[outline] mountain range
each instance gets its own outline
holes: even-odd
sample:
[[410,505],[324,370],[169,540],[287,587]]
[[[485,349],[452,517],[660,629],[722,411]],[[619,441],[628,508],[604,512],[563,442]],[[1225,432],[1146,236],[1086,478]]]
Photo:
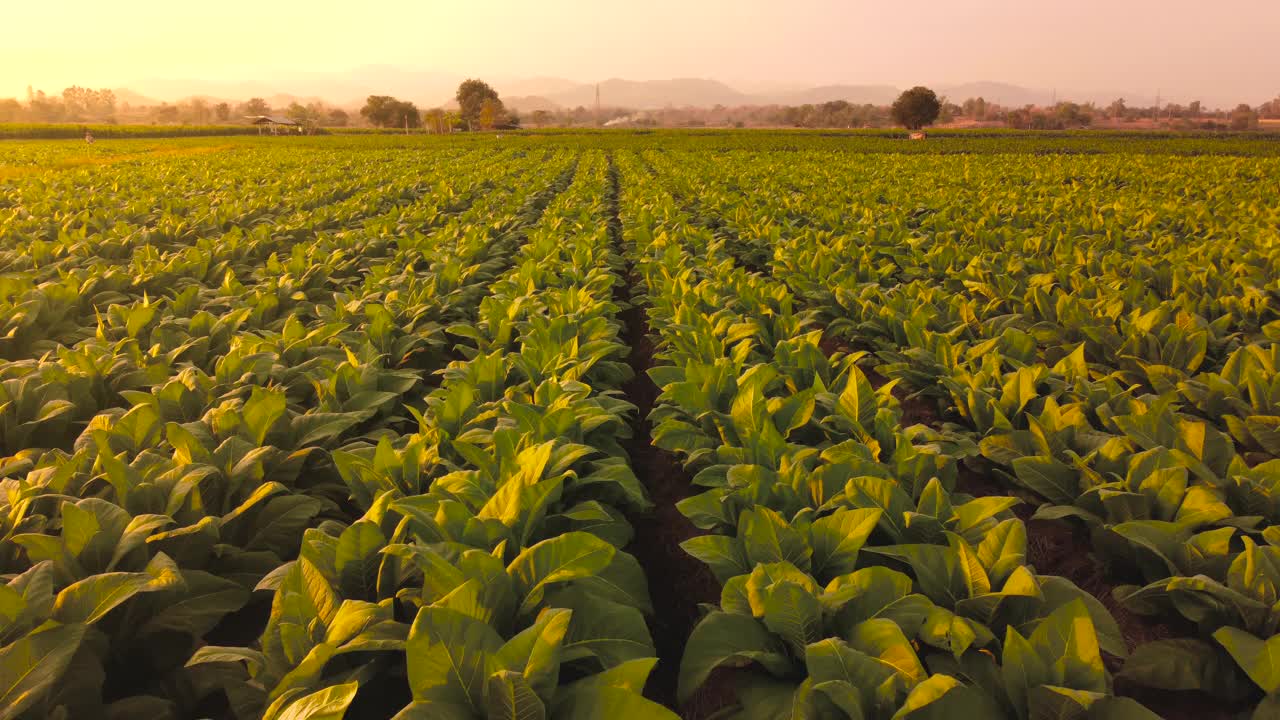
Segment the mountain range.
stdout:
[[[491,77],[486,80],[498,91],[507,105],[521,112],[595,106],[598,90],[601,106],[641,109],[785,104],[794,105],[842,100],[856,104],[890,104],[904,88],[887,85],[840,85],[802,86],[747,93],[718,80],[702,78],[680,78],[642,81],[613,78],[593,83],[546,77]],[[292,73],[271,81],[229,82],[155,78],[136,81],[116,93],[121,100],[137,105],[199,97],[210,100],[242,101],[250,97],[262,97],[277,108],[296,100],[303,102],[322,99],[329,104],[352,109],[360,107],[369,94],[384,94],[412,100],[422,108],[450,107],[454,91],[464,76],[449,73],[416,71],[395,66],[368,66],[341,73]],[[937,84],[930,87],[955,102],[978,96],[1005,106],[1046,105],[1057,99],[1106,104],[1121,96],[1132,106],[1152,104],[1153,94],[1115,91],[1058,92],[997,82],[972,82],[960,84]],[[1164,98],[1168,101],[1187,102],[1193,98]]]

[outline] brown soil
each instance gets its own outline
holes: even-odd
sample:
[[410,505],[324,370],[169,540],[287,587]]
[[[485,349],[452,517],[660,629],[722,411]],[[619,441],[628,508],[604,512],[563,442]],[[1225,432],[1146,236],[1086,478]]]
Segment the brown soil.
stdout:
[[[627,549],[644,569],[654,612],[648,623],[659,660],[645,687],[645,697],[679,711],[685,720],[702,720],[736,701],[729,673],[717,672],[681,707],[676,698],[680,663],[690,634],[702,616],[701,603],[718,605],[721,587],[709,568],[681,549],[681,542],[704,533],[680,513],[675,504],[691,494],[691,477],[674,455],[652,445],[648,418],[660,392],[645,371],[653,366],[655,349],[644,308],[627,302],[642,282],[628,261],[626,284],[615,287],[615,300],[624,303],[622,339],[630,349],[628,362],[635,376],[623,387],[627,399],[637,407],[631,438],[624,445],[637,478],[645,485],[654,507],[647,513],[632,513],[628,519],[635,532]],[[609,229],[614,246],[625,258],[618,204],[619,190],[617,168],[609,157]]]
[[[649,622],[659,660],[645,688],[646,696],[669,707],[677,707],[676,692],[679,666],[687,639],[702,614],[699,603],[719,604],[720,586],[709,569],[679,547],[684,540],[706,533],[689,522],[678,510],[675,504],[691,494],[690,475],[672,454],[651,445],[647,416],[660,392],[645,372],[652,364],[653,349],[643,308],[633,307],[623,312],[627,342],[632,350],[629,361],[636,375],[624,388],[627,398],[638,407],[633,436],[627,445],[633,469],[648,490],[654,506],[650,512],[630,517],[636,535],[627,550],[635,556],[646,572],[655,613]],[[721,674],[713,677],[680,711],[687,720],[699,720],[732,702],[732,688]]]

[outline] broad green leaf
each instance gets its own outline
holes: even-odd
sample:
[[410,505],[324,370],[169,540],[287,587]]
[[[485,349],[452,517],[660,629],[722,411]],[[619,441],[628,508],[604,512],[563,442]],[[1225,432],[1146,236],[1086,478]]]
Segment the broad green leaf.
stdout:
[[812,548],[812,573],[819,578],[832,578],[852,572],[857,569],[858,553],[880,520],[882,511],[877,509],[846,509],[814,521],[810,528],[810,536]]
[[32,633],[0,649],[0,720],[11,720],[18,717],[38,702],[51,690],[56,687],[79,647],[86,631],[86,625],[72,624],[68,625],[54,625]]
[[378,525],[371,520],[363,519],[354,523],[343,531],[337,542],[334,566],[338,574],[340,590],[345,598],[371,600],[376,599],[377,576],[382,558],[381,551],[386,546],[386,539]]
[[1223,627],[1214,632],[1213,636],[1227,651],[1236,662],[1263,691],[1270,695],[1280,690],[1280,635],[1274,636],[1264,641],[1241,629],[1230,627]]
[[502,646],[502,640],[491,627],[453,610],[445,608],[424,607],[419,612],[411,628],[406,645],[407,673],[409,685],[416,701],[436,701],[481,708],[489,660]]
[[486,720],[546,720],[547,716],[546,709],[542,701],[520,673],[504,670],[492,674],[486,682],[484,707]]
[[342,720],[348,708],[354,699],[359,686],[356,681],[319,690],[291,701],[276,714],[268,712],[263,720]]
[[787,658],[785,645],[767,631],[761,623],[751,617],[713,611],[702,619],[690,634],[681,663],[678,685],[678,697],[683,704],[703,684],[714,669],[723,665],[739,667],[758,660],[769,670],[780,674],[789,671],[791,664]]
[[541,602],[548,585],[590,576],[603,570],[610,564],[616,551],[614,547],[593,535],[579,532],[572,532],[543,541],[522,551],[508,566],[508,571],[515,581],[517,591],[522,599],[519,612],[524,615],[530,612]]

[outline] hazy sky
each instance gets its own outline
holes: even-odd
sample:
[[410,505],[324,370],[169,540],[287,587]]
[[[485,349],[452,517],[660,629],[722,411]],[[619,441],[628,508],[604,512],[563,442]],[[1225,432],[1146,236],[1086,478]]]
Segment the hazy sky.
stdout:
[[1071,0],[987,0],[892,2],[881,0],[519,0],[382,0],[366,3],[355,0],[216,0],[210,3],[181,0],[0,0],[0,96],[23,94],[28,83],[55,92],[68,84],[121,87],[149,78],[196,78],[221,81],[269,80],[299,71],[339,71],[370,64],[393,64],[421,70],[512,77],[555,76],[578,80],[713,77],[749,90],[767,86],[842,83],[906,85],[991,80],[1059,90],[1162,90],[1166,98],[1223,97],[1258,103],[1280,93],[1280,0]]

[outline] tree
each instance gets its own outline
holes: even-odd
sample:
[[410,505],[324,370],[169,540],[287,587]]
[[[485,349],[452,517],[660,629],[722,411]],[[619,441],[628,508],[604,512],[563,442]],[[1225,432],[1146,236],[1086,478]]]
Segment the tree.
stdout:
[[444,110],[440,108],[435,108],[424,112],[424,127],[430,132],[434,134],[443,134],[449,131],[448,119]]
[[311,116],[307,108],[294,100],[286,110],[285,114],[287,118],[301,125],[305,125],[310,124]]
[[229,120],[231,111],[229,104],[225,102],[221,102],[214,106],[214,117],[220,122],[225,122]]
[[180,112],[184,117],[184,122],[196,124],[203,124],[207,123],[211,114],[211,110],[205,100],[198,98],[193,98],[189,102],[183,103],[180,107]]
[[531,116],[531,121],[534,126],[539,127],[543,127],[549,124],[551,120],[551,113],[542,109],[534,111]]
[[987,107],[987,103],[983,97],[967,99],[962,106],[962,115],[981,121],[986,119]]
[[1276,119],[1280,118],[1280,95],[1275,98],[1263,104],[1259,109],[1261,116],[1270,119]]
[[1232,111],[1230,118],[1230,126],[1232,130],[1243,130],[1256,129],[1259,123],[1258,114],[1248,104],[1242,103]]
[[917,130],[934,122],[939,116],[941,109],[941,104],[934,91],[922,86],[916,86],[902,93],[891,107],[891,114],[895,122],[911,130]]
[[339,109],[333,109],[328,112],[327,117],[327,124],[331,127],[346,127],[349,123],[349,115],[345,110]]
[[266,115],[270,114],[271,110],[270,106],[261,98],[250,98],[250,100],[243,105],[244,114],[249,115]]
[[83,120],[88,119],[109,119],[114,115],[116,100],[114,92],[108,89],[94,90],[77,86],[73,86],[63,90],[62,97],[64,112],[69,119]]
[[22,110],[22,106],[16,98],[9,98],[5,99],[0,99],[0,122],[16,122],[19,118]]
[[483,129],[492,129],[498,125],[503,119],[503,109],[502,104],[498,100],[491,98],[486,98],[483,103],[479,115],[479,126]]
[[1115,119],[1124,119],[1127,112],[1127,107],[1123,98],[1118,98],[1111,103],[1108,107],[1107,112],[1108,117]]
[[481,115],[487,101],[494,103],[499,111],[504,110],[497,92],[484,81],[476,79],[468,79],[460,84],[455,96],[460,108],[460,114],[464,123],[470,129],[476,126],[482,126]]
[[360,110],[360,114],[376,127],[397,128],[403,127],[416,128],[421,127],[421,116],[417,108],[412,102],[399,100],[390,96],[369,96],[364,107]]

